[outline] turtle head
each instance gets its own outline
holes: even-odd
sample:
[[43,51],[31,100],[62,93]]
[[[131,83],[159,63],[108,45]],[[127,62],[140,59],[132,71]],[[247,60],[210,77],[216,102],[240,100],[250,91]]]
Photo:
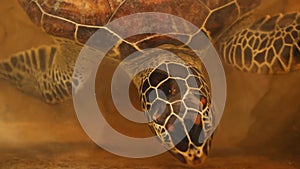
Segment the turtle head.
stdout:
[[210,96],[209,89],[203,74],[197,68],[184,64],[172,62],[166,62],[153,69],[149,74],[142,82],[141,89],[141,102],[151,129],[158,137],[164,146],[174,155],[184,163],[193,164],[200,164],[203,162],[209,151],[212,134],[211,130],[213,120],[210,105]]

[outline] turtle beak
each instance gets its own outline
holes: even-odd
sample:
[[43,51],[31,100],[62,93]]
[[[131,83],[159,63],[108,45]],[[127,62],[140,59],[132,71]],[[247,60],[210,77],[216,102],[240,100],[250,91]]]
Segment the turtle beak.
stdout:
[[182,162],[192,166],[197,166],[202,165],[205,161],[208,155],[210,148],[212,137],[208,138],[204,144],[200,147],[190,147],[189,150],[184,153],[180,153],[175,149],[170,150],[171,154],[172,154],[178,159]]

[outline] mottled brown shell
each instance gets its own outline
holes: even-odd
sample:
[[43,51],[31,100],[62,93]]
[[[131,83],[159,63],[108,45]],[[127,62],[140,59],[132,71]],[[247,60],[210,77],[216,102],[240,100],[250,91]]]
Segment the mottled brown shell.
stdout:
[[19,1],[31,19],[35,24],[43,28],[48,34],[59,37],[62,37],[78,41],[82,43],[86,41],[98,28],[94,26],[102,26],[115,19],[128,15],[141,12],[159,12],[171,14],[184,18],[200,28],[203,28],[212,38],[253,8],[259,5],[260,0],[178,0],[83,0],[19,0]]

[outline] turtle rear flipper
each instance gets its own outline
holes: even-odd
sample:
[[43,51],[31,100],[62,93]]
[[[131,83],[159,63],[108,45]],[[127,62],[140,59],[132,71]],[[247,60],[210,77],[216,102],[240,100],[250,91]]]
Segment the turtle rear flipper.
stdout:
[[71,97],[71,93],[72,83],[71,83],[74,64],[74,60],[73,57],[76,56],[79,51],[76,47],[69,48],[67,44],[62,44],[59,46],[54,45],[50,46],[41,46],[37,48],[33,48],[13,55],[8,59],[0,62],[0,78],[7,80],[16,85],[18,88],[27,93],[41,97],[48,103],[54,103],[61,102]]
[[300,69],[300,13],[294,12],[296,13],[280,14],[273,16],[267,16],[257,21],[248,28],[242,30],[221,43],[221,54],[223,55],[225,62],[241,70],[248,72],[272,74],[273,73],[278,74]]

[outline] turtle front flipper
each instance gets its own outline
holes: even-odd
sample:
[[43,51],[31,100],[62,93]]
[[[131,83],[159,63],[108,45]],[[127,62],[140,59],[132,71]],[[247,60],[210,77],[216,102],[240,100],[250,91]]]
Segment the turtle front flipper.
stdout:
[[244,29],[220,43],[220,53],[224,58],[225,62],[243,71],[249,72],[260,73],[278,74],[300,69],[300,13],[294,12],[296,13],[280,14],[273,16],[266,16],[252,24],[249,28]]
[[0,62],[0,78],[7,80],[16,85],[18,88],[27,93],[40,97],[49,103],[54,103],[61,102],[71,97],[72,80],[72,76],[74,64],[75,59],[72,57],[76,57],[80,50],[76,47],[72,46],[72,47],[67,44],[62,44],[58,46],[54,45],[50,46],[41,46],[37,48],[33,48],[13,55],[8,59]]

